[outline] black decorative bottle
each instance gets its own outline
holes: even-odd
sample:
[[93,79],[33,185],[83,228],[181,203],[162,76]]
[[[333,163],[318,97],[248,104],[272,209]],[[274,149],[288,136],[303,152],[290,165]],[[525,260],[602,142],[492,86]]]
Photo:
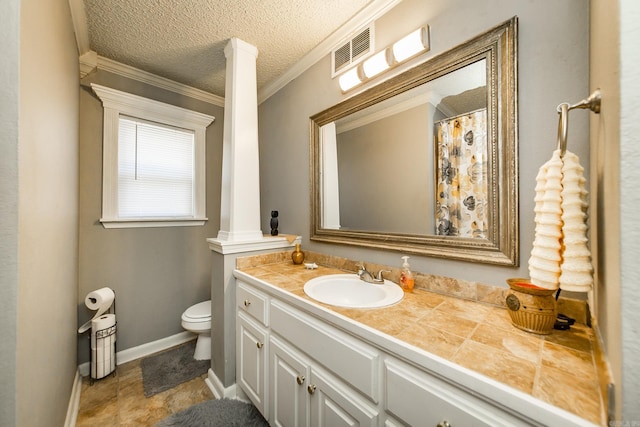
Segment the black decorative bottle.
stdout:
[[275,210],[271,212],[271,221],[270,219],[271,235],[273,236],[277,236],[278,234],[278,212],[279,211]]

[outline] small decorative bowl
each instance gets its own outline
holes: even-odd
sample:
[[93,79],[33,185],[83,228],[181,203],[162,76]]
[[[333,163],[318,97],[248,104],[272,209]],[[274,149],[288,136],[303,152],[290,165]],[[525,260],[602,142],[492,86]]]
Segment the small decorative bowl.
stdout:
[[506,279],[510,289],[507,293],[506,298],[506,303],[511,320],[513,325],[522,330],[538,334],[548,334],[552,331],[557,315],[557,307],[554,295],[557,291],[552,289],[547,289],[539,287],[531,283],[529,279],[519,278]]

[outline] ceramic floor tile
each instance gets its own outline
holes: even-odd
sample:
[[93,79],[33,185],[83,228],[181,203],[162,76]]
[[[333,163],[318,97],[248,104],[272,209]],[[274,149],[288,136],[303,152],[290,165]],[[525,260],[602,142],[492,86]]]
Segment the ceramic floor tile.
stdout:
[[210,391],[207,387],[202,387],[202,385],[207,376],[205,375],[191,380],[166,391],[166,395],[164,398],[166,406],[170,413],[175,413],[201,402],[212,399],[212,395]]
[[[81,404],[76,421],[76,427],[85,427],[104,426],[108,427],[113,426],[118,426],[118,400],[116,395],[107,400],[103,400],[98,403],[89,404],[83,401],[81,396]],[[86,396],[88,394],[84,389],[81,394]]]
[[140,365],[140,361],[136,360],[125,364],[119,365],[115,375],[91,382],[87,377],[83,381],[76,427],[129,427],[152,426],[169,415],[180,411],[194,404],[214,398],[204,382],[207,374],[145,399]]

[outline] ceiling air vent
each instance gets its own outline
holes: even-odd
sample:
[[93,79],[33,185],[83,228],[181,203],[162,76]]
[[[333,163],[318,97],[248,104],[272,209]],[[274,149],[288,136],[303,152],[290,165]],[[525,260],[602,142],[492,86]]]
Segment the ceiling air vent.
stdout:
[[373,22],[370,25],[353,35],[346,42],[342,43],[335,49],[331,52],[332,62],[332,77],[347,69],[352,65],[370,54],[374,50],[373,41]]

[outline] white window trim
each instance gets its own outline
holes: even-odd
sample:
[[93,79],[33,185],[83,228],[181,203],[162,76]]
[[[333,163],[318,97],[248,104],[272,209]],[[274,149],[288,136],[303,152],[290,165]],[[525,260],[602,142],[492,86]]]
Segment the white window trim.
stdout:
[[[207,219],[206,214],[206,185],[205,146],[206,128],[214,121],[215,117],[116,90],[92,83],[92,89],[102,101],[104,112],[103,135],[103,173],[102,196],[102,216],[100,221],[105,228],[163,227],[172,226],[194,226],[203,225]],[[195,216],[187,218],[150,218],[122,219],[118,217],[118,140],[119,118],[121,114],[146,120],[192,130],[195,136],[195,179],[194,184]]]

